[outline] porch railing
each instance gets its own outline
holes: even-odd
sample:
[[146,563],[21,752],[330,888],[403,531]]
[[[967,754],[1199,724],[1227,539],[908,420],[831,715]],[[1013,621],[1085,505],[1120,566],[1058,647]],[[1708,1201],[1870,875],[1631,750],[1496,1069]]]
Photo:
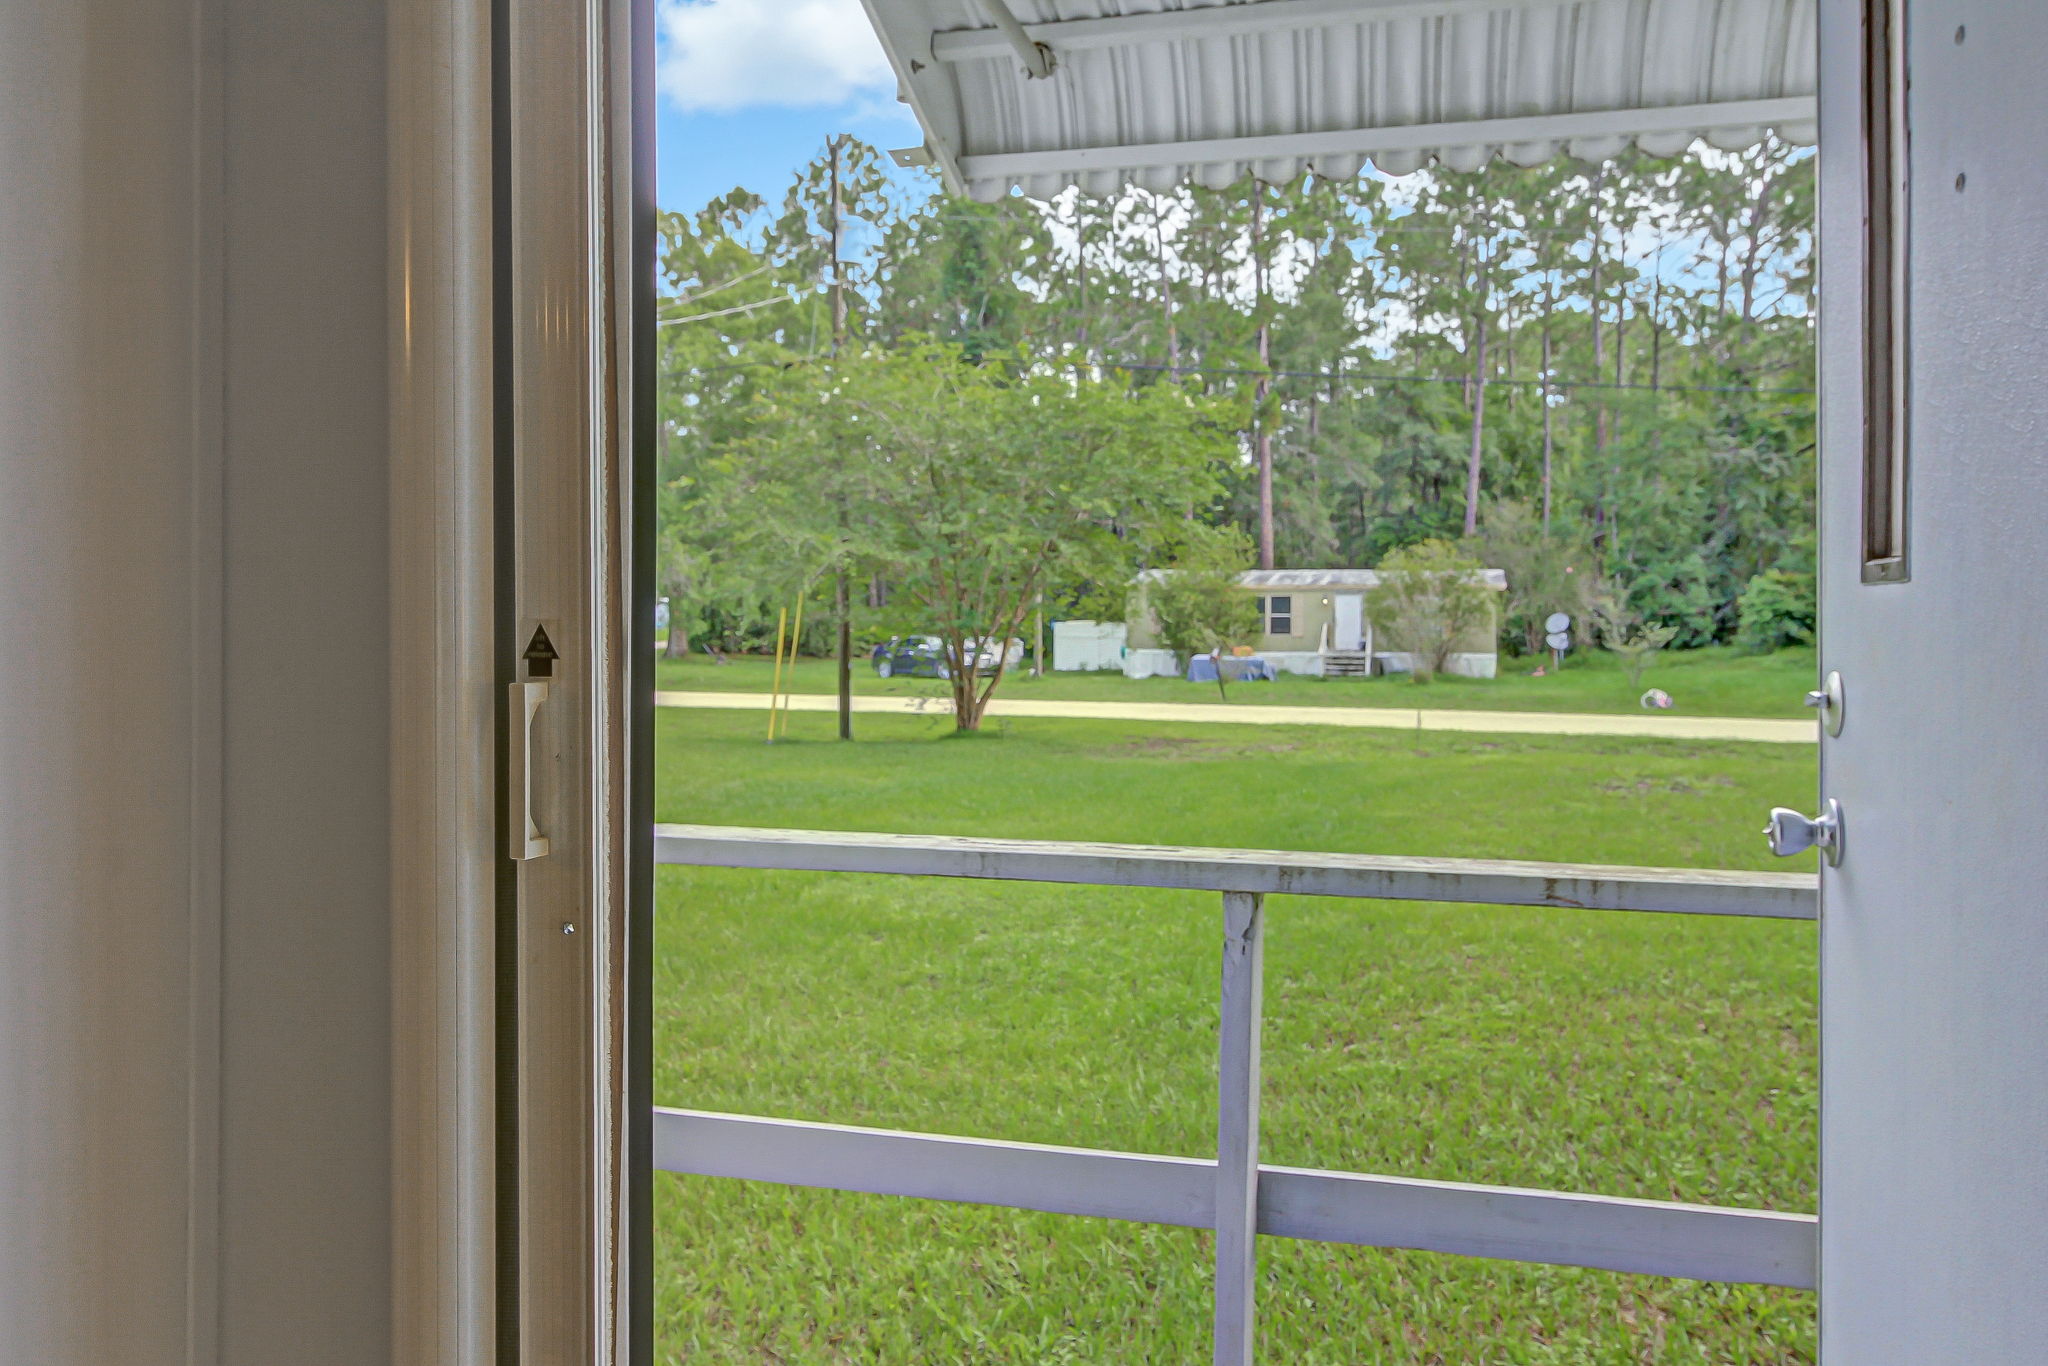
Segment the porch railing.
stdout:
[[1223,922],[1217,1159],[1211,1160],[956,1137],[667,1108],[655,1111],[655,1165],[659,1170],[1214,1229],[1215,1233],[1214,1361],[1246,1366],[1253,1353],[1255,1240],[1258,1234],[1706,1280],[1814,1287],[1818,1224],[1808,1215],[1271,1166],[1257,1161],[1264,896],[1279,894],[1815,920],[1818,894],[1812,875],[1608,867],[1509,861],[1396,857],[671,825],[655,830],[656,862],[675,865],[910,875],[1181,889],[1221,894]]

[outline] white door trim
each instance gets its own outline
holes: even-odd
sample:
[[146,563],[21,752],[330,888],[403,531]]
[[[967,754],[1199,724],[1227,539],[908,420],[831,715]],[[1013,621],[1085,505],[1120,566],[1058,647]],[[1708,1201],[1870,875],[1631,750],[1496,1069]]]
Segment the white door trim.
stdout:
[[392,0],[389,92],[392,370],[391,625],[394,1360],[406,1366],[495,1366],[496,1353],[496,755],[493,677],[493,501],[491,11],[490,0]]

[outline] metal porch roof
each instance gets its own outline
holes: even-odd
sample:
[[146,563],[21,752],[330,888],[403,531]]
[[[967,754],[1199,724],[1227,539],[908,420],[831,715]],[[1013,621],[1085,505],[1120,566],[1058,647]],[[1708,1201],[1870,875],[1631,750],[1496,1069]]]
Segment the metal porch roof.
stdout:
[[1220,188],[1251,172],[1273,182],[1307,169],[1331,178],[1356,176],[1367,161],[1396,175],[1432,162],[1473,170],[1494,154],[1529,165],[1559,154],[1604,159],[1633,141],[1651,153],[1676,153],[1698,137],[1728,149],[1750,146],[1773,127],[1793,142],[1815,138],[1816,0],[1039,0],[863,0],[928,141],[922,155],[938,164],[953,189],[990,201],[1016,188],[1044,198],[1071,184],[1106,193],[1129,183],[1162,190],[1187,181]]

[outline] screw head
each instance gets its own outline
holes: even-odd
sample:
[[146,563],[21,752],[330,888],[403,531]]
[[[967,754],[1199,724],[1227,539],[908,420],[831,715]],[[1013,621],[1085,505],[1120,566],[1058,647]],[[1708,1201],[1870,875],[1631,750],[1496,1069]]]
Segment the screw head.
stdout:
[[564,936],[573,936],[576,932],[576,926],[572,923],[566,922],[561,926],[561,931]]

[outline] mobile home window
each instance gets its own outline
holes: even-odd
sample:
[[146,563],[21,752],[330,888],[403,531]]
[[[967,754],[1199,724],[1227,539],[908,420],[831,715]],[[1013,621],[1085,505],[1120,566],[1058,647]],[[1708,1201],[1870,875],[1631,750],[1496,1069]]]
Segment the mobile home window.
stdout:
[[1275,596],[1261,599],[1261,610],[1265,620],[1265,630],[1268,635],[1289,635],[1293,633],[1291,596]]

